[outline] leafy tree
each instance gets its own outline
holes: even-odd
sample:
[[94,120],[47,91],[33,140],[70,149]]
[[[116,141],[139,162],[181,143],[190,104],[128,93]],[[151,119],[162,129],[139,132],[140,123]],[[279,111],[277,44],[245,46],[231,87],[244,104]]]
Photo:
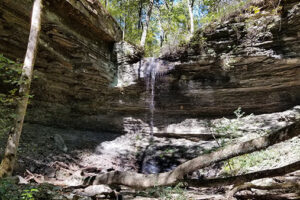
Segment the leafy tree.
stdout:
[[205,23],[214,20],[220,16],[222,16],[226,6],[245,2],[249,0],[99,0],[108,10],[119,23],[123,31],[123,39],[134,44],[139,45],[145,48],[146,56],[158,56],[162,49],[171,48],[175,45],[177,45],[190,38],[196,28],[201,27]]
[[154,0],[149,0],[149,2],[146,18],[143,28],[143,32],[142,33],[140,45],[143,47],[145,46],[146,36],[147,38],[147,33],[149,26],[150,20],[152,13],[153,6],[154,2]]
[[42,0],[35,0],[33,6],[32,16],[31,21],[31,25],[27,49],[24,61],[23,69],[20,80],[20,86],[19,93],[20,97],[18,100],[16,107],[16,113],[14,126],[9,133],[7,145],[5,151],[4,157],[1,163],[0,168],[0,178],[11,175],[13,171],[17,153],[20,138],[23,126],[24,119],[28,103],[29,97],[30,86],[33,75],[33,71],[37,50],[37,46],[41,25],[42,4]]
[[154,56],[159,54],[160,47],[169,41],[179,40],[179,35],[184,35],[188,30],[188,19],[189,21],[188,8],[186,2],[171,0],[120,0],[101,0],[102,4],[107,6],[108,11],[112,14],[119,23],[123,31],[123,37],[125,40],[138,45],[145,46],[146,56]]

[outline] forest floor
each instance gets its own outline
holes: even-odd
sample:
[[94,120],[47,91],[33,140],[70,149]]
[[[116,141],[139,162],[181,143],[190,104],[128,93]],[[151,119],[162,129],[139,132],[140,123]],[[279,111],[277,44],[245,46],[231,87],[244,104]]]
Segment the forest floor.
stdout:
[[[260,115],[251,115],[230,119],[225,118],[209,120],[190,119],[174,126],[183,128],[192,126],[197,127],[207,124],[211,134],[217,135],[226,132],[225,136],[217,139],[201,140],[188,139],[189,135],[184,139],[177,139],[173,136],[163,137],[152,137],[147,134],[133,133],[122,135],[105,132],[98,133],[86,131],[68,130],[31,124],[25,124],[19,151],[18,161],[15,174],[19,177],[17,181],[26,185],[15,186],[19,195],[33,194],[39,199],[104,199],[110,197],[114,199],[160,199],[226,199],[226,193],[232,186],[200,188],[186,187],[180,185],[173,187],[158,187],[145,190],[134,190],[124,187],[112,189],[106,186],[91,186],[87,188],[65,188],[82,184],[84,177],[112,171],[131,171],[147,173],[153,172],[158,173],[171,170],[179,164],[198,156],[212,151],[221,146],[225,146],[235,142],[245,141],[266,134],[270,131],[286,126],[294,119],[300,116],[300,107],[295,108],[284,112]],[[280,167],[300,160],[300,137],[296,137],[290,140],[271,146],[265,150],[241,156],[231,159],[227,162],[218,163],[200,170],[189,176],[200,179],[207,178],[224,177]],[[300,194],[295,193],[289,188],[274,188],[270,191],[250,189],[238,192],[237,199],[300,199]],[[261,179],[254,183],[261,185],[284,183],[288,180],[292,179],[300,183],[300,172],[296,172],[283,177]],[[6,195],[10,194],[12,187],[10,181],[4,182],[0,182],[0,188],[7,186],[6,191],[1,191]],[[1,156],[5,146],[5,138],[0,136],[0,150]],[[33,189],[38,188],[39,193]]]

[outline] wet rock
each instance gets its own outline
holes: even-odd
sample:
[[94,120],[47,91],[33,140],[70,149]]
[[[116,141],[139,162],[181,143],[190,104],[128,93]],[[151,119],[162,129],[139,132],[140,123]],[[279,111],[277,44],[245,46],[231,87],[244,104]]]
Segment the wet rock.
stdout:
[[184,140],[180,140],[182,141],[178,141],[178,144],[170,145],[172,144],[165,144],[162,140],[160,145],[151,144],[151,147],[144,150],[144,155],[140,159],[141,164],[140,169],[141,172],[147,174],[153,174],[171,171],[172,170],[182,163],[195,157],[200,154],[202,148],[197,148],[197,143],[192,143],[194,142],[189,143]]
[[162,167],[159,162],[155,159],[151,159],[143,161],[141,172],[144,174],[156,174],[161,172],[162,171]]
[[68,149],[64,141],[64,140],[61,135],[55,134],[54,137],[55,144],[56,148],[64,152],[67,152],[68,150]]

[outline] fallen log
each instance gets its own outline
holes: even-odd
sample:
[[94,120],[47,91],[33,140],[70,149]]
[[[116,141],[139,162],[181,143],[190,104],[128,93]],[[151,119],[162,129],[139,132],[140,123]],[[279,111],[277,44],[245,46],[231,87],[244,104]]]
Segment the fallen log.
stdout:
[[91,185],[105,184],[112,185],[123,185],[135,188],[145,188],[157,186],[171,185],[175,185],[179,182],[184,181],[184,176],[193,172],[197,170],[208,166],[214,163],[222,161],[241,155],[264,149],[270,146],[275,144],[289,139],[299,135],[300,133],[300,120],[299,120],[287,126],[270,133],[264,136],[244,142],[235,144],[221,148],[214,152],[197,157],[182,164],[177,167],[172,171],[158,174],[143,174],[132,172],[124,172],[116,171],[89,177],[85,178],[84,184]]
[[286,189],[290,190],[294,190],[300,192],[300,183],[294,182],[288,182],[286,183],[273,183],[269,185],[256,185],[251,183],[247,183],[243,185],[238,186],[238,190],[237,188],[236,192],[244,190],[252,189],[265,190],[275,190],[277,189],[282,190]]
[[[233,188],[232,190],[227,193],[227,199],[233,200],[237,199],[234,197],[239,197],[239,199],[292,199],[299,199],[300,195],[300,183],[294,182],[289,182],[285,183],[272,183],[268,185],[256,185],[252,183],[246,183]],[[252,189],[256,189],[257,190],[252,190]]]
[[300,160],[298,161],[282,167],[271,169],[254,172],[240,175],[223,178],[209,179],[201,179],[203,180],[193,179],[185,180],[188,184],[190,186],[200,187],[203,186],[207,187],[212,186],[233,185],[239,185],[243,183],[258,179],[270,177],[282,176],[295,171],[300,170]]
[[247,194],[243,194],[236,196],[239,198],[237,199],[244,200],[254,199],[257,200],[299,200],[300,196],[299,193],[288,193],[280,194],[272,193],[269,191],[263,191],[265,192],[260,191],[259,193],[255,192],[250,192]]

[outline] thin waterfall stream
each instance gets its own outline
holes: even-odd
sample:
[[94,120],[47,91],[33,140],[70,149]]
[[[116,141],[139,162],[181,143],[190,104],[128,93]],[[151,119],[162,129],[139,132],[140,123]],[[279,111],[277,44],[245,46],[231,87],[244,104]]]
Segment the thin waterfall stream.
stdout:
[[155,87],[157,66],[156,59],[154,58],[149,58],[146,70],[146,91],[150,94],[149,101],[150,119],[149,123],[150,131],[150,135],[153,136],[154,121],[155,103]]
[[171,64],[158,58],[150,57],[148,58],[144,58],[142,66],[144,72],[144,76],[146,83],[146,91],[149,96],[147,102],[148,100],[150,114],[149,121],[150,135],[153,136],[154,130],[154,125],[155,105],[155,91],[157,78],[162,76],[174,68],[174,63]]
[[[154,129],[155,109],[156,111],[155,104],[155,91],[158,78],[163,76],[169,71],[174,68],[174,64],[172,65],[165,61],[161,60],[157,58],[151,58],[153,57],[149,58],[144,58],[142,64],[143,71],[146,84],[146,88],[147,96],[146,103],[148,103],[149,109],[149,123],[150,141],[154,140],[153,139]],[[150,142],[141,158],[141,172],[147,174],[152,174],[161,172],[164,168],[160,162],[154,158],[151,158],[147,157],[145,153],[149,151],[152,147],[152,142]]]

